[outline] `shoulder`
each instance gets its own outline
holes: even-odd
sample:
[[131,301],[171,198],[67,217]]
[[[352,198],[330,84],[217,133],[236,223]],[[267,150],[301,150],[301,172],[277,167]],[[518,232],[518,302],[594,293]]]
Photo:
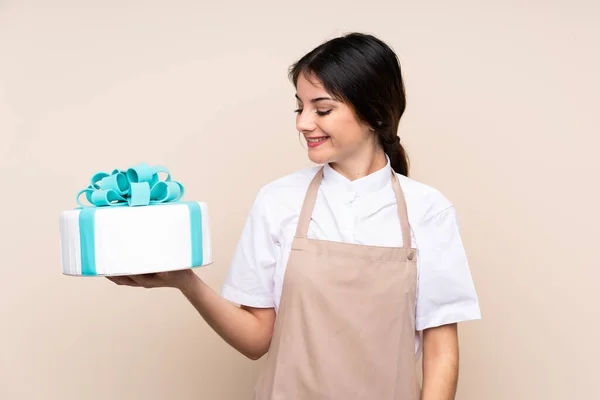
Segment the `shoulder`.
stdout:
[[400,174],[396,174],[398,178],[406,200],[409,217],[419,225],[424,224],[443,213],[448,212],[453,212],[454,206],[449,198],[437,188],[428,184]]
[[308,186],[321,167],[322,166],[315,166],[311,167],[307,167],[282,176],[262,186],[260,190],[277,193],[282,190],[288,190],[301,189]]
[[298,170],[282,176],[263,185],[258,189],[251,213],[253,215],[262,217],[274,226],[280,225],[283,221],[298,214],[302,206],[307,189],[315,175],[321,166],[315,166]]
[[312,180],[321,167],[315,166],[313,167],[304,168],[282,176],[272,181],[265,184],[259,188],[258,195],[264,203],[273,206],[284,204],[290,202],[294,203],[298,201],[302,202],[307,189]]

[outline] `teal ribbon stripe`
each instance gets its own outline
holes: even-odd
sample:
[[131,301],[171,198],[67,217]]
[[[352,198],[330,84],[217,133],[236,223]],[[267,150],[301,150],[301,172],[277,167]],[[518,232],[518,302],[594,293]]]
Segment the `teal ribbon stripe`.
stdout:
[[[111,173],[99,172],[93,175],[88,186],[77,193],[76,202],[81,210],[79,216],[79,225],[82,275],[97,276],[96,265],[95,242],[95,223],[96,211],[101,207],[127,207],[152,206],[170,204],[183,204],[187,205],[190,217],[191,257],[189,266],[201,266],[203,262],[202,229],[202,215],[200,205],[193,201],[181,201],[185,191],[182,184],[172,180],[168,169],[162,166],[151,167],[145,163],[140,163],[125,170],[115,169]],[[90,205],[85,205],[79,200],[84,193]],[[160,173],[166,173],[166,180],[160,180]]]

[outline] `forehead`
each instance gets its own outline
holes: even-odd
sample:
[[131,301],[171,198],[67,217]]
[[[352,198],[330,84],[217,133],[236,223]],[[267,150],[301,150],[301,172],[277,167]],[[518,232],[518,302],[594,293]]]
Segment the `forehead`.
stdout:
[[307,75],[303,73],[299,75],[297,82],[297,95],[301,101],[306,102],[310,101],[310,99],[317,97],[332,97],[324,88],[321,82],[318,78],[313,75]]

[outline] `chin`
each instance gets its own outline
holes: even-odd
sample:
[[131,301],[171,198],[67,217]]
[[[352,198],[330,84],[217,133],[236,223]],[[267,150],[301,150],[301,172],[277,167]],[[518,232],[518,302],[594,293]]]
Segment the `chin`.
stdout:
[[313,163],[318,164],[326,164],[332,162],[333,158],[331,154],[328,154],[328,152],[314,151],[309,150],[308,153],[308,157]]

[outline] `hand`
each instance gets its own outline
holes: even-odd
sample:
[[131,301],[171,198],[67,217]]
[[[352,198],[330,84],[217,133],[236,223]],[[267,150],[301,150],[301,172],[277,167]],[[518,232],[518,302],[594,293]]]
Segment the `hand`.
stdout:
[[135,287],[152,288],[167,287],[176,288],[181,290],[190,283],[197,277],[191,269],[183,269],[185,270],[172,271],[146,274],[142,274],[123,276],[110,276],[106,278],[118,285],[130,286]]

